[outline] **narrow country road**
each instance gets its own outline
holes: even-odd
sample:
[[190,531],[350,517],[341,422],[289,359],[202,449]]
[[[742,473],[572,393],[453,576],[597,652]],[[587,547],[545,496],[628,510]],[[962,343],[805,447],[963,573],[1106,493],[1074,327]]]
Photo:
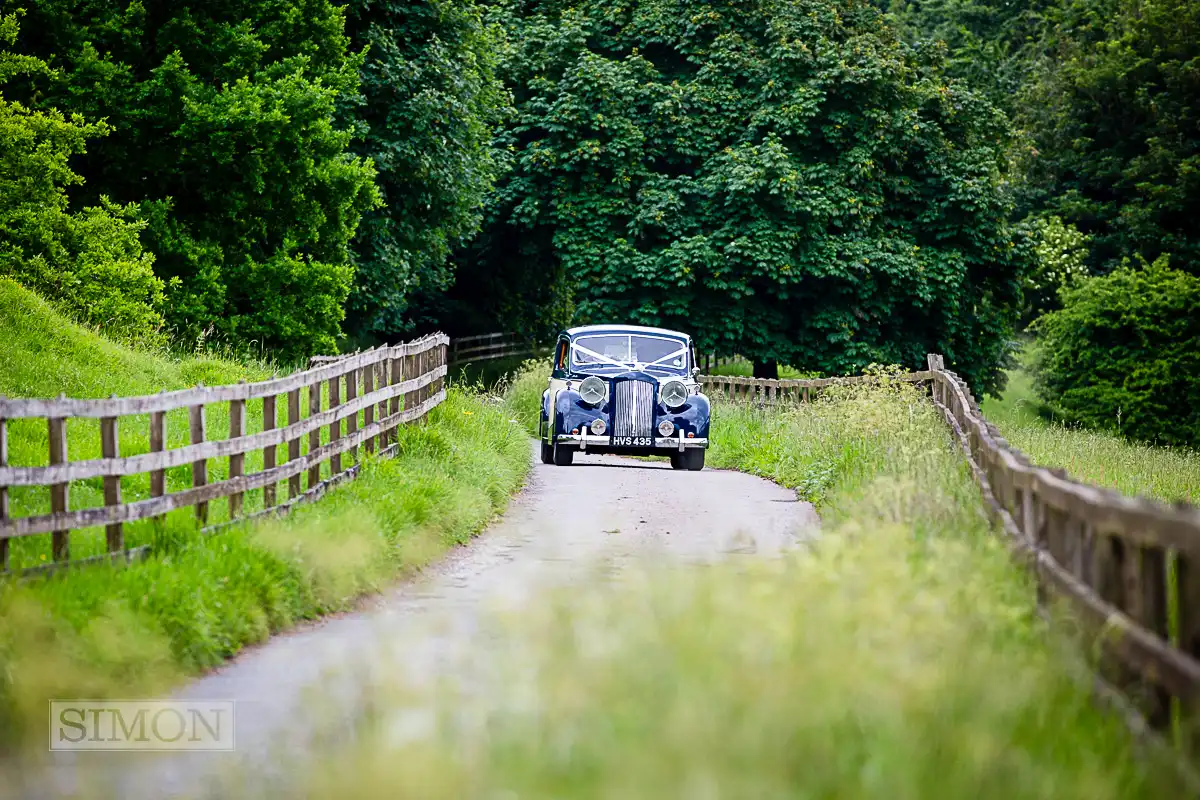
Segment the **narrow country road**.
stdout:
[[666,462],[646,462],[609,456],[583,455],[570,467],[545,466],[536,460],[526,489],[513,501],[507,515],[469,545],[455,551],[417,579],[384,592],[360,612],[336,617],[274,639],[178,692],[180,697],[236,701],[236,751],[231,753],[61,755],[51,766],[52,775],[28,776],[25,797],[52,797],[100,791],[100,796],[147,798],[221,796],[212,780],[244,769],[258,778],[269,777],[272,754],[320,751],[321,742],[337,738],[338,709],[351,718],[359,688],[381,679],[369,673],[372,664],[403,662],[411,674],[437,678],[453,652],[486,650],[488,639],[479,632],[479,618],[486,609],[520,600],[535,587],[564,582],[584,586],[640,559],[710,560],[720,558],[772,555],[815,534],[817,520],[811,505],[797,501],[793,492],[752,476],[709,469],[696,473],[672,470]]

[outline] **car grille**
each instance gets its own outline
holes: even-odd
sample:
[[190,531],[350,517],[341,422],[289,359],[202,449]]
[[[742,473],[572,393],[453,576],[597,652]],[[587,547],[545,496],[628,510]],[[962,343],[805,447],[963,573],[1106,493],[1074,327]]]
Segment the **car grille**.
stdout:
[[654,384],[641,380],[624,380],[615,383],[613,393],[612,435],[642,437],[653,436],[653,421],[656,393]]

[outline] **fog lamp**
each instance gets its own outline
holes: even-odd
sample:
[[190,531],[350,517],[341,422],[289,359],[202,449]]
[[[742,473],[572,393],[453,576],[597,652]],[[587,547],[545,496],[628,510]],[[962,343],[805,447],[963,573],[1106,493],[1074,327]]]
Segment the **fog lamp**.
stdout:
[[599,436],[605,434],[607,427],[603,419],[596,419],[591,424],[591,432],[595,435]]
[[661,420],[657,427],[660,436],[665,437],[670,437],[674,432],[675,428],[674,423],[669,420]]

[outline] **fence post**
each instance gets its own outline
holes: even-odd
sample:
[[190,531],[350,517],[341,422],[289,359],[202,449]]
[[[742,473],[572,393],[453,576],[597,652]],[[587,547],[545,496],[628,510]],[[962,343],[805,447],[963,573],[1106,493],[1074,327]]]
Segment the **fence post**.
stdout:
[[[313,459],[308,471],[308,489],[313,489],[320,481],[320,462],[313,458],[313,454],[320,448],[320,426],[309,432],[308,450],[310,458]],[[309,388],[309,418],[321,413],[321,381],[315,381]]]
[[[165,411],[151,412],[149,422],[150,426],[149,435],[151,452],[163,452],[166,447],[166,420],[167,416]],[[162,497],[165,493],[165,469],[157,469],[150,472],[150,493],[152,497]],[[162,389],[161,394],[166,391]]]
[[[329,393],[329,407],[332,412],[341,404],[341,375],[337,375],[328,381]],[[329,437],[331,445],[341,438],[341,420],[333,420],[329,426]],[[334,453],[330,458],[332,478],[341,472],[341,453]]]
[[[278,424],[277,415],[277,395],[268,395],[263,398],[263,431],[275,430]],[[277,455],[278,445],[272,444],[264,447],[263,452],[264,471],[273,470],[277,465]],[[264,508],[271,508],[275,506],[277,501],[277,481],[272,481],[264,485],[263,490]]]
[[[389,385],[390,363],[390,350],[384,348],[384,357],[376,366],[377,379],[376,384],[376,389],[384,389]],[[377,450],[382,452],[388,445],[388,431],[382,428],[376,438]],[[377,405],[376,417],[381,422],[388,416],[388,400],[381,400]]]
[[[387,363],[388,367],[388,386],[393,386],[403,381],[402,358],[396,358],[394,348]],[[401,396],[393,395],[388,402],[388,415],[393,416],[399,412],[401,407]],[[397,426],[393,424],[388,433],[388,446],[395,444],[398,440],[398,433]]]
[[[205,406],[204,403],[189,407],[189,419],[190,439],[192,444],[203,444],[206,440],[206,425]],[[192,462],[192,479],[193,487],[201,487],[207,485],[207,459],[202,458]],[[207,523],[208,517],[208,502],[204,501],[197,504],[195,508],[197,518],[202,525]],[[197,389],[204,385],[198,384]]]
[[[300,421],[300,390],[296,388],[288,392],[288,423],[289,427]],[[294,436],[287,441],[288,451],[288,463],[298,460],[300,456],[300,446],[301,442],[299,436]],[[301,477],[299,473],[295,473],[288,478],[289,493],[289,501],[301,494]]]
[[[0,417],[0,467],[8,466],[8,452],[6,420]],[[0,538],[0,573],[7,572],[9,568],[9,548],[10,538]],[[0,522],[6,521],[9,517],[9,500],[8,487],[0,484]],[[4,399],[1,394],[0,399]]]
[[[54,465],[67,463],[68,451],[66,419],[61,417],[48,419],[49,445],[49,464]],[[69,530],[57,530],[52,533],[52,557],[55,562],[69,560]],[[51,501],[51,511],[55,513],[68,511],[69,502],[69,483],[54,484],[50,489]],[[65,394],[59,394],[59,400],[65,399]]]
[[[1121,566],[1124,599],[1127,607],[1123,610],[1138,624],[1159,636],[1164,640],[1168,640],[1168,620],[1166,602],[1166,588],[1167,580],[1165,551],[1155,547],[1144,547],[1122,540],[1124,555]],[[1144,702],[1141,707],[1145,717],[1152,727],[1161,730],[1170,722],[1170,699],[1159,686],[1151,686],[1144,696]],[[1136,685],[1137,677],[1130,676],[1132,682]]]
[[[363,367],[363,379],[362,394],[365,398],[374,391],[376,374],[375,364],[371,363]],[[371,426],[375,419],[375,407],[372,403],[364,407],[363,416],[364,429]],[[368,437],[364,442],[364,450],[367,455],[375,453],[376,437]]]
[[[358,376],[359,370],[355,368],[346,373],[346,403],[351,404],[358,398]],[[358,429],[358,411],[346,418],[346,436],[351,437],[355,435]],[[352,446],[348,449],[350,465],[353,465],[357,460],[357,446]]]
[[[102,457],[106,459],[120,459],[119,426],[118,417],[103,417],[101,421],[101,441]],[[103,481],[104,502],[106,506],[119,506],[121,502],[121,477],[117,475],[105,475]],[[106,544],[109,553],[118,553],[124,551],[123,528],[122,523],[116,522],[106,525]],[[113,393],[112,398],[117,398]]]
[[[230,400],[229,413],[229,439],[234,440],[241,438],[246,434],[246,401],[242,399]],[[229,478],[234,479],[244,475],[245,453],[234,453],[229,456]],[[242,512],[244,499],[244,493],[239,491],[229,494],[229,519],[233,520],[240,516]],[[241,380],[238,384],[245,384],[245,380]]]
[[[1193,658],[1200,658],[1200,564],[1188,554],[1179,553],[1176,560],[1178,624],[1178,647]],[[1181,700],[1183,745],[1187,754],[1194,758],[1200,754],[1200,697],[1189,697]]]

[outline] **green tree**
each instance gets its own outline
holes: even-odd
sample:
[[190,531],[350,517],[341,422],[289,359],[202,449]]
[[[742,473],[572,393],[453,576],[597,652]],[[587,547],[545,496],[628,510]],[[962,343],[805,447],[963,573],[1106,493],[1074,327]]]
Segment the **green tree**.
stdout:
[[356,97],[361,57],[350,53],[342,11],[330,0],[185,0],[171,3],[130,3],[123,0],[43,0],[32,5],[18,45],[21,52],[45,59],[56,71],[23,86],[29,102],[106,121],[113,131],[77,160],[85,184],[73,194],[88,201],[105,194],[120,204],[137,203],[148,224],[145,234],[159,276],[173,279],[167,316],[178,335],[190,337],[209,329],[235,342],[256,341],[286,357],[334,347],[354,273],[348,248],[362,214],[377,201],[371,164],[347,153],[352,131],[337,122],[336,105]]
[[1200,229],[1194,223],[1200,211],[1200,47],[1200,3],[1193,0],[1074,0],[1064,3],[1050,32],[1049,55],[1020,103],[1020,121],[1031,137],[1031,145],[1023,150],[1023,168],[1028,177],[1026,206],[1059,215],[1092,238],[1089,266],[1095,271],[1107,272],[1135,252],[1152,259],[1169,252],[1176,267],[1200,275]]
[[945,70],[947,75],[965,80],[972,86],[986,93],[995,104],[1011,112],[1042,51],[1047,12],[1057,7],[1057,0],[877,0],[876,4],[889,12],[901,35],[909,42],[944,42],[947,51]]
[[348,306],[347,328],[358,335],[392,337],[431,321],[433,305],[454,278],[449,255],[479,229],[484,201],[496,178],[498,163],[490,143],[507,104],[508,96],[496,68],[504,38],[500,25],[487,21],[474,3],[460,0],[350,0],[347,30],[355,48],[369,47],[362,71],[363,103],[353,110],[368,131],[357,151],[375,161],[384,205],[363,220],[355,245],[358,276]]
[[1140,269],[1127,262],[1109,275],[1085,279],[1063,293],[1063,307],[1040,318],[1034,326],[1040,341],[1035,369],[1036,389],[1052,410],[1063,419],[1092,427],[1115,428],[1134,438],[1166,444],[1195,446],[1200,444],[1200,277],[1169,267],[1165,254],[1150,265],[1139,256]]
[[493,247],[476,269],[500,274],[516,260],[524,277],[572,282],[578,318],[662,324],[692,330],[700,347],[747,354],[766,375],[777,362],[834,373],[852,372],[874,361],[921,365],[927,352],[941,351],[977,388],[993,389],[1019,307],[1026,248],[1005,221],[1008,211],[997,190],[1007,127],[1004,115],[967,86],[943,80],[935,48],[906,48],[867,0],[832,3],[825,0],[659,0],[555,2],[531,0],[514,6],[512,70],[518,113],[502,140],[513,165],[497,196],[495,218],[508,232],[488,231]]
[[[135,219],[132,208],[122,208],[101,195],[97,205],[71,213],[66,187],[79,184],[80,178],[70,167],[70,159],[85,151],[88,140],[103,136],[108,128],[102,123],[86,123],[77,115],[69,117],[55,110],[35,111],[0,97],[0,275],[11,276],[46,297],[80,321],[102,328],[113,337],[144,342],[155,338],[162,326],[163,283],[152,272],[153,257],[142,249],[138,235],[144,224]],[[50,70],[41,60],[0,50],[0,86],[19,76],[48,75]],[[11,46],[19,32],[17,14],[0,17],[0,42]]]
[[1038,219],[1035,223],[1034,261],[1032,269],[1027,273],[1024,286],[1025,310],[1023,319],[1027,323],[1046,311],[1059,307],[1058,298],[1062,290],[1074,285],[1081,279],[1087,276],[1088,238],[1072,225],[1065,223],[1060,217],[1052,216],[1047,218]]

